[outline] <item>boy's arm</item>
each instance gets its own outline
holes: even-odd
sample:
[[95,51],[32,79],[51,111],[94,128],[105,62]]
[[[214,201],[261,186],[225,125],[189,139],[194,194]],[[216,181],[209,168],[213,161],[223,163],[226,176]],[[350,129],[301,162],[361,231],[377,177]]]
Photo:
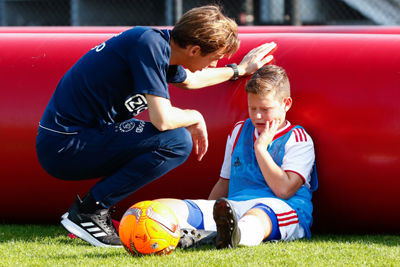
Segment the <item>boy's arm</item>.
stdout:
[[266,182],[271,189],[277,197],[284,199],[288,199],[294,195],[299,189],[303,184],[304,181],[300,175],[294,172],[286,172],[282,169],[276,164],[267,150],[268,145],[271,143],[276,132],[279,122],[273,121],[269,127],[269,123],[266,124],[266,128],[260,135],[256,141],[254,145],[255,152],[256,158],[262,173]]
[[[233,69],[230,67],[225,67],[215,68],[211,67],[193,73],[186,69],[187,77],[185,81],[181,83],[175,83],[176,86],[185,89],[196,89],[205,87],[221,83],[230,80],[234,75]],[[239,77],[244,76],[250,75],[266,64],[270,63],[273,59],[273,56],[268,54],[273,53],[276,48],[276,44],[274,42],[270,42],[259,46],[253,49],[243,58],[241,62],[238,66],[238,73]]]
[[221,177],[220,177],[216,184],[214,186],[208,198],[210,200],[215,200],[222,197],[227,197],[228,195],[229,183],[229,179],[225,179]]
[[265,147],[255,149],[256,156],[259,166],[264,177],[268,185],[277,197],[284,199],[288,199],[294,195],[299,189],[303,184],[303,180],[301,176],[296,173],[292,172],[286,172],[281,169],[274,161]]

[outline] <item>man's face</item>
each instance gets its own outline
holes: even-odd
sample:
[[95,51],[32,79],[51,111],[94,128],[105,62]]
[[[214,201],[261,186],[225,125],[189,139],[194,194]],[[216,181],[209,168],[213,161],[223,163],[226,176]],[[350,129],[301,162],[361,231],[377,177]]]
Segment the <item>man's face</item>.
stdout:
[[202,70],[202,69],[210,67],[216,67],[218,62],[218,60],[222,59],[225,55],[221,53],[222,51],[220,50],[204,55],[201,54],[201,51],[199,46],[198,49],[193,51],[190,58],[189,62],[185,65],[189,70],[193,72]]
[[282,128],[285,124],[286,112],[290,108],[292,101],[290,97],[288,97],[282,100],[278,100],[281,98],[275,97],[275,93],[271,93],[264,95],[260,95],[252,93],[248,93],[248,110],[250,118],[253,124],[260,134],[265,128],[266,122],[269,121],[271,126],[272,120],[280,120],[280,124],[278,129]]

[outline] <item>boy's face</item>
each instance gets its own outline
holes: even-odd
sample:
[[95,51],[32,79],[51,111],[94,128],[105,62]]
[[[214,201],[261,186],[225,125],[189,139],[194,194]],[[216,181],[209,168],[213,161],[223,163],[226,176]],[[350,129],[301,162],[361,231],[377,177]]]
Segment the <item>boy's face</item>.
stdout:
[[271,126],[272,120],[279,120],[280,122],[278,129],[281,129],[285,124],[286,113],[292,105],[292,100],[289,96],[281,101],[279,97],[275,97],[275,93],[270,93],[266,95],[260,95],[252,93],[248,93],[248,109],[250,118],[253,124],[260,134],[265,128],[266,122],[269,121]]

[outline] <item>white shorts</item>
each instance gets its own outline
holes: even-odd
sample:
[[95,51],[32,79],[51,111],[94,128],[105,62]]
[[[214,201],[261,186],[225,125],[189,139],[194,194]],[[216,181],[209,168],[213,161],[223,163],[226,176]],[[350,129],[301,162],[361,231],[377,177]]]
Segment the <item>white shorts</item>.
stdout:
[[[297,215],[296,211],[290,207],[287,203],[279,199],[273,198],[260,198],[244,201],[234,201],[230,200],[233,206],[237,216],[238,221],[249,209],[260,203],[264,204],[271,208],[274,212],[277,217],[279,228],[281,235],[281,240],[287,241],[289,240],[293,240],[305,237],[305,233],[304,228],[300,226]],[[191,200],[199,207],[202,212],[203,216],[204,230],[216,231],[216,226],[213,217],[213,207],[216,200]]]

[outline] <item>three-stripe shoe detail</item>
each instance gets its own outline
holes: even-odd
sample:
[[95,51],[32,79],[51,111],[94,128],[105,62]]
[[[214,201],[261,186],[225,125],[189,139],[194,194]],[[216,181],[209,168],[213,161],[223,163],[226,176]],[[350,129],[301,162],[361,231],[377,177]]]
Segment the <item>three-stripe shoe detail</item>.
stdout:
[[[93,204],[94,201],[89,194],[85,198],[86,204],[77,196],[75,201],[67,213],[61,216],[61,223],[65,229],[74,235],[90,243],[95,246],[102,247],[121,247],[121,241],[116,230],[114,225],[113,225],[109,210],[101,207],[100,208],[98,203]],[[87,208],[90,205],[91,210]]]
[[80,225],[87,231],[91,233],[94,237],[99,237],[108,235],[104,232],[104,231],[95,225],[94,223],[90,222],[89,222],[80,223]]

